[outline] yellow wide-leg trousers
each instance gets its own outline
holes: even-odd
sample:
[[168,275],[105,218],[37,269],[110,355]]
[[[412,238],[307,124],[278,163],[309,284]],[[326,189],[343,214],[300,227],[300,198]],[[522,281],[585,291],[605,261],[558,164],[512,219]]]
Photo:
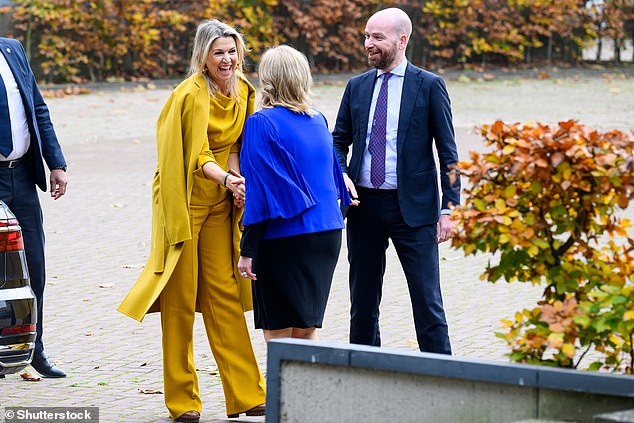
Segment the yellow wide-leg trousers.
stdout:
[[190,216],[192,227],[192,239],[184,243],[182,254],[172,276],[160,296],[165,402],[172,418],[177,418],[187,411],[194,410],[200,412],[202,408],[193,353],[193,330],[197,300],[200,307],[210,347],[218,367],[224,390],[227,414],[240,413],[265,402],[265,383],[255,357],[244,315],[238,295],[237,283],[233,274],[231,201],[227,199],[213,206],[190,206]]

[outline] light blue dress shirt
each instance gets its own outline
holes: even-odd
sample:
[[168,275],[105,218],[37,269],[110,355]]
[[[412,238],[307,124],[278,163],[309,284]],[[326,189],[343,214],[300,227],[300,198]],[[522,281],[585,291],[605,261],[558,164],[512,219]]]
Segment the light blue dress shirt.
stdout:
[[[386,146],[385,181],[378,189],[397,189],[397,175],[396,171],[397,159],[397,140],[400,108],[404,77],[407,64],[407,60],[403,60],[399,65],[390,72],[393,76],[388,81],[388,104],[386,130]],[[383,79],[382,75],[386,72],[382,70],[378,70],[370,108],[364,153],[360,171],[360,177],[358,185],[368,188],[373,188],[370,178],[371,158],[368,147],[376,103]]]
[[[397,142],[400,108],[403,86],[405,72],[407,65],[407,60],[403,60],[399,65],[390,72],[393,76],[388,81],[388,104],[386,134],[386,146],[385,181],[378,189],[397,189]],[[371,162],[372,158],[368,148],[376,103],[383,79],[382,75],[386,72],[382,70],[378,70],[373,93],[370,109],[363,158],[361,165],[359,181],[357,185],[368,188],[373,188],[370,178]],[[440,214],[450,214],[450,209],[443,209]]]

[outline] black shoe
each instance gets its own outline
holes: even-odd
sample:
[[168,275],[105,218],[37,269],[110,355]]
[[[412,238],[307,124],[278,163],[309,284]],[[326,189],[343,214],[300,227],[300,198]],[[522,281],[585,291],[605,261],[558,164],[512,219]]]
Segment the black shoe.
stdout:
[[197,423],[199,422],[200,418],[200,413],[194,410],[192,410],[185,413],[176,419],[175,420],[176,422]]
[[48,356],[46,352],[42,351],[41,353],[34,353],[33,359],[31,365],[41,376],[49,378],[62,378],[66,377],[66,373],[57,367],[50,361]]
[[[260,404],[250,409],[245,412],[246,416],[264,416],[266,411],[266,405],[264,404]],[[241,413],[237,413],[235,414],[231,414],[226,417],[230,418],[239,418],[240,414]]]

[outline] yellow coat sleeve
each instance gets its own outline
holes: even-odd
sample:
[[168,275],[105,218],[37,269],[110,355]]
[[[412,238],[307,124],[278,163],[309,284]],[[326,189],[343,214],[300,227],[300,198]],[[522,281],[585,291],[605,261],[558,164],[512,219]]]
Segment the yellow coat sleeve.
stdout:
[[182,116],[184,105],[186,99],[173,94],[164,107],[157,122],[157,150],[158,160],[157,169],[158,185],[160,186],[158,204],[169,245],[173,245],[191,238],[191,230],[189,220],[185,170]]
[[192,175],[197,165],[197,159],[203,144],[207,139],[209,96],[203,76],[197,75],[190,78],[172,93],[159,117],[157,125],[157,135],[158,173],[160,190],[159,207],[162,212],[165,231],[169,245],[173,245],[192,238],[189,218],[189,198],[193,184]]

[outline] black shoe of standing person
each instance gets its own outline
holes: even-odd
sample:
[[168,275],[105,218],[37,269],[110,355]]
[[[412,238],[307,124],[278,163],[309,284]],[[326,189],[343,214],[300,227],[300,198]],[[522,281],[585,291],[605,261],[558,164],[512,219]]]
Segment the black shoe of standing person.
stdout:
[[41,376],[49,378],[62,378],[66,377],[66,373],[62,370],[55,366],[49,359],[48,354],[44,351],[40,352],[35,352],[32,360],[31,365]]

